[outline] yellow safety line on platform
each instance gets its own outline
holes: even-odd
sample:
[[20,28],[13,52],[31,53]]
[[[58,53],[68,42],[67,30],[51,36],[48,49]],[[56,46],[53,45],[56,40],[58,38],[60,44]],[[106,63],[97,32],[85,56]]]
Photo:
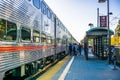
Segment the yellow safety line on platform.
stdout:
[[57,64],[52,67],[46,72],[44,72],[46,73],[42,75],[36,80],[51,80],[51,79],[60,69],[66,62],[69,58],[71,56],[67,56],[62,60],[57,63]]
[[67,65],[62,74],[59,78],[58,80],[64,80],[66,75],[67,75],[67,73],[69,70],[72,63],[74,59],[74,55]]

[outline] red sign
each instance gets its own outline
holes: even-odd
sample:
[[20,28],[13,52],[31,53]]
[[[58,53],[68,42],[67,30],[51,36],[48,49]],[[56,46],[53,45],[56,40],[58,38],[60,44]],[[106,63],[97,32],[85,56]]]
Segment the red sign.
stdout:
[[107,16],[100,16],[100,27],[107,27]]

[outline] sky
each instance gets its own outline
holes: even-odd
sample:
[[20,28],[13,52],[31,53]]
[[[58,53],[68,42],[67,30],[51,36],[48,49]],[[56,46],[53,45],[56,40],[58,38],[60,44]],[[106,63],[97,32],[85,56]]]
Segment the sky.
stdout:
[[[98,0],[44,0],[53,11],[58,17],[70,32],[73,36],[78,42],[84,38],[86,31],[90,29],[90,26],[87,25],[90,23],[92,23],[96,28],[97,24],[97,8],[99,8],[99,14],[100,16],[105,15],[107,15],[107,5],[106,1],[105,3],[98,3]],[[108,11],[112,12],[112,15],[110,15],[110,30],[111,28],[114,32],[114,28],[115,29],[119,19],[120,19],[120,0],[109,0],[109,2],[110,10]],[[115,18],[116,17],[118,18]]]

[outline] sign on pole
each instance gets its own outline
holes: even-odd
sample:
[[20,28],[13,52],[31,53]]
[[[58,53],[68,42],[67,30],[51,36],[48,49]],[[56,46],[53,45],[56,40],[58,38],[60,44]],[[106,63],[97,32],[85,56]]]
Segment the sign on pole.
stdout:
[[107,16],[100,16],[100,27],[107,27]]

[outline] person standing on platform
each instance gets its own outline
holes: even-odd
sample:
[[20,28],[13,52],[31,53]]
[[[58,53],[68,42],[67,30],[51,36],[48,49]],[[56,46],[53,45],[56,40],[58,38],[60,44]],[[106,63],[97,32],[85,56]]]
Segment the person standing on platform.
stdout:
[[88,59],[88,47],[86,46],[88,46],[86,42],[84,44],[84,54],[87,61]]
[[69,47],[69,54],[72,55],[72,44],[70,42]]
[[88,51],[89,54],[92,54],[92,46],[89,46]]
[[81,47],[82,47],[80,43],[79,42],[78,48],[80,56],[81,54]]
[[73,49],[73,50],[75,57],[78,53],[78,46],[75,42]]
[[75,44],[73,44],[72,47],[73,55],[75,55]]

